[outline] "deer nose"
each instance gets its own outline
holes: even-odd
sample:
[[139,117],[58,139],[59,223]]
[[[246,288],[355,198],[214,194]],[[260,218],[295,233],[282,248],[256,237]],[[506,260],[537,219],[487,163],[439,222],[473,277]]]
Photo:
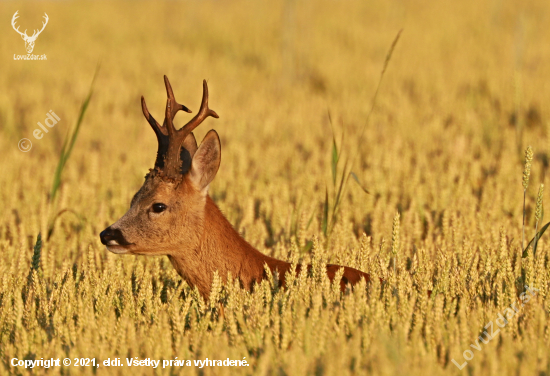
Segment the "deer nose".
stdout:
[[103,245],[128,245],[130,244],[124,237],[122,233],[119,229],[114,229],[111,227],[109,227],[100,233],[100,238]]

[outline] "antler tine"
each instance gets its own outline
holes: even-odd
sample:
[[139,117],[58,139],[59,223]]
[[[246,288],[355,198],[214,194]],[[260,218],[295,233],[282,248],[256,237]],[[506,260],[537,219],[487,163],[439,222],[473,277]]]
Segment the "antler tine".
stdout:
[[190,133],[199,125],[209,116],[211,116],[215,118],[219,118],[216,112],[208,108],[208,88],[206,80],[203,80],[203,94],[200,108],[199,112],[181,129],[187,136]]
[[[168,148],[165,170],[168,176],[176,176],[181,173],[182,163],[180,156],[181,147],[185,140],[197,126],[201,124],[208,116],[219,118],[216,112],[208,108],[208,89],[206,81],[205,79],[203,82],[203,95],[200,110],[187,124],[180,129],[176,131],[172,124],[170,125],[167,124],[167,129],[169,133],[170,141]],[[167,92],[169,97],[166,112],[167,120],[171,119],[167,116],[171,113],[168,108],[168,104],[170,104],[170,95],[169,84],[167,84]]]
[[166,75],[164,77],[167,95],[167,102],[165,114],[165,120],[164,125],[168,126],[167,127],[168,133],[172,137],[176,130],[173,124],[173,120],[177,112],[181,110],[190,113],[192,111],[185,106],[177,103],[170,83]]
[[144,96],[141,96],[141,101],[142,111],[144,115],[148,122],[156,133],[160,132],[161,133],[166,135],[165,128],[160,125],[149,112],[146,105],[145,101]]
[[166,131],[166,127],[160,125],[149,112],[146,105],[144,97],[142,95],[141,100],[142,110],[145,117],[150,125],[154,131],[157,138],[158,144],[157,157],[155,161],[155,167],[163,168],[164,162],[165,155],[168,149],[169,139],[168,135]]

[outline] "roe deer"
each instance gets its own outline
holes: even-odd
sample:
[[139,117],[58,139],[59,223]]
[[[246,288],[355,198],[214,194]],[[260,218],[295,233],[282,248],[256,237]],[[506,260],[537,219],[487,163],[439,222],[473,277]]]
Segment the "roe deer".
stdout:
[[[203,95],[199,113],[178,131],[172,122],[178,111],[191,112],[188,108],[176,102],[168,77],[164,76],[167,95],[164,123],[160,125],[148,111],[143,96],[141,100],[143,114],[155,132],[158,142],[158,149],[155,165],[146,176],[144,184],[132,199],[128,212],[100,234],[101,241],[109,251],[118,254],[149,255],[166,255],[179,274],[192,286],[196,286],[203,297],[208,297],[215,271],[225,280],[229,272],[240,281],[243,288],[251,289],[254,283],[266,278],[265,265],[273,272],[278,271],[280,285],[285,287],[285,273],[291,268],[291,264],[262,254],[243,239],[227,220],[208,194],[208,189],[218,170],[221,158],[221,147],[219,137],[215,130],[209,130],[198,148],[192,131],[208,117],[218,118],[217,114],[208,107],[208,84],[203,80]],[[353,268],[343,266],[344,270],[340,285],[343,292],[347,283],[353,285],[363,278],[368,281],[369,275]],[[328,264],[325,270],[332,281],[341,266]],[[298,265],[297,272],[302,268]]]

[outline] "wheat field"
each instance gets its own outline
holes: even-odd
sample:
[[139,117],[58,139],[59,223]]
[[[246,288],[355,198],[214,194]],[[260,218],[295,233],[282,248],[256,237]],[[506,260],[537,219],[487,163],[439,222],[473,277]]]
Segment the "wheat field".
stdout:
[[[543,1],[508,2],[502,1],[324,1],[288,0],[264,2],[224,1],[0,2],[0,77],[0,374],[73,375],[242,375],[550,375],[550,243],[544,235],[522,258],[523,204],[525,184],[525,247],[545,222],[539,186],[544,183],[550,159],[550,40],[545,25],[550,24],[550,3]],[[206,302],[176,274],[167,258],[111,255],[100,242],[98,233],[124,214],[155,158],[156,139],[140,110],[142,93],[152,114],[161,119],[166,98],[162,77],[168,75],[178,100],[196,112],[200,102],[202,78],[208,80],[211,107],[220,115],[195,130],[199,142],[212,127],[221,135],[222,164],[209,192],[234,227],[258,250],[281,259],[314,264],[313,275],[298,275],[287,290],[278,289],[275,276],[249,293],[232,284],[214,283],[210,300]],[[373,280],[343,294],[318,272],[326,262],[351,266],[372,274]],[[9,24],[16,10],[21,30],[39,28],[45,11],[50,21],[37,40],[33,53],[48,56],[46,61],[16,61],[13,55],[25,55],[25,44]],[[97,67],[93,93],[55,196],[52,187],[64,141],[73,131]],[[25,369],[18,360],[72,359],[73,365]],[[51,109],[61,120],[38,140],[32,134]],[[240,360],[241,366],[193,365],[205,360]],[[159,367],[126,365],[129,358],[160,360]],[[75,367],[74,358],[93,358],[100,366]],[[527,182],[524,151],[531,144],[533,154]],[[32,150],[23,152],[16,146],[22,137],[32,140]],[[351,170],[361,184],[350,178],[338,197],[339,183]],[[390,47],[400,29],[404,29],[388,62]],[[104,366],[106,359],[120,359],[122,366]],[[335,141],[339,164],[331,162]],[[182,125],[188,115],[179,114],[175,122]]]

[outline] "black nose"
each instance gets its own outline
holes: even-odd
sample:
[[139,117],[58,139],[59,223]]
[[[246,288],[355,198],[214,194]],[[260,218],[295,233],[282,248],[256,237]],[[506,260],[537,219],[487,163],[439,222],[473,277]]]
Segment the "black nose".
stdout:
[[124,237],[122,233],[119,229],[114,229],[110,227],[109,227],[100,233],[100,237],[102,244],[107,245],[130,245],[130,244]]

